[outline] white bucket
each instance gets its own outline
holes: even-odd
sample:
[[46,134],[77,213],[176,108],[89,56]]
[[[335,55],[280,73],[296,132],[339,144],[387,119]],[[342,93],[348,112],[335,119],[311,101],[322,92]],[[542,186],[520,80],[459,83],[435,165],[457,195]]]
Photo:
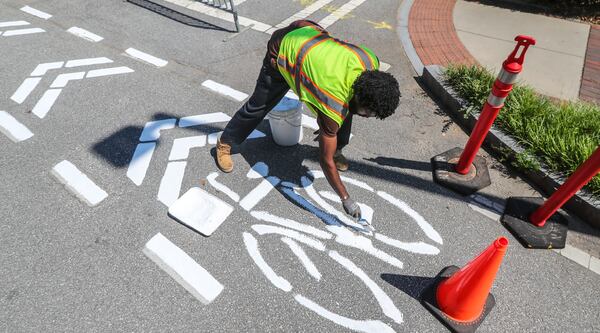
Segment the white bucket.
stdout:
[[303,139],[302,118],[302,103],[296,99],[284,97],[276,107],[272,110],[270,112],[268,116],[271,130],[275,143],[282,146],[292,146],[297,144]]

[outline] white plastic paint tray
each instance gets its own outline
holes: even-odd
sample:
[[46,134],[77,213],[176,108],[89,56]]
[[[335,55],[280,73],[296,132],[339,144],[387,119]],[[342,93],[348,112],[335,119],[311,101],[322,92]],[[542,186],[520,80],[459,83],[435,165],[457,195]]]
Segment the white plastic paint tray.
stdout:
[[168,212],[171,217],[191,228],[203,235],[208,237],[226,220],[233,210],[232,206],[213,195],[197,187],[193,187],[177,200],[170,206]]

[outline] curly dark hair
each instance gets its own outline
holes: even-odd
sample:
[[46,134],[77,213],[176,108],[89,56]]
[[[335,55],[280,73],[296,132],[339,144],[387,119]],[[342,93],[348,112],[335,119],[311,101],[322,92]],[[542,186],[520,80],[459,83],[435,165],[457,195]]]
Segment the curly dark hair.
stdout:
[[393,114],[398,106],[400,97],[399,85],[397,81],[391,74],[375,70],[367,70],[358,77],[353,84],[354,96],[358,97],[359,104],[368,109],[375,114],[375,118],[383,119]]

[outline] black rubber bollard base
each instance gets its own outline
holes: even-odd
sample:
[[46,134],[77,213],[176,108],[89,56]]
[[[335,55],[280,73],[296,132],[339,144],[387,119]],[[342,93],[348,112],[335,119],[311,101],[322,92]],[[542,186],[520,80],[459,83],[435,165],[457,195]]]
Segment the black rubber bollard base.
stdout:
[[519,197],[510,197],[507,201],[506,208],[501,221],[505,226],[522,245],[527,248],[544,249],[561,249],[565,247],[566,239],[568,228],[568,221],[558,212],[548,219],[543,227],[538,227],[532,224],[529,220],[529,216],[545,202],[542,198]]
[[495,305],[495,297],[490,293],[487,298],[482,314],[475,320],[471,322],[459,322],[452,319],[439,309],[436,299],[436,292],[439,284],[459,270],[459,267],[455,266],[450,266],[443,269],[436,277],[431,285],[425,289],[421,296],[421,303],[426,308],[452,332],[461,333],[470,333],[475,332]]
[[480,156],[476,156],[474,161],[468,174],[464,175],[460,174],[455,171],[455,167],[458,162],[463,151],[461,148],[455,148],[436,156],[431,159],[434,181],[443,186],[451,189],[465,196],[471,195],[479,190],[491,185],[491,181],[486,160]]

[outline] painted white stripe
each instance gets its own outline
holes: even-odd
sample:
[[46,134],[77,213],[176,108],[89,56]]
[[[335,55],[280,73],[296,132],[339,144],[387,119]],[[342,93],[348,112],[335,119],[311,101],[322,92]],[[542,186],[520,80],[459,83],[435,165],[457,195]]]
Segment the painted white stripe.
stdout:
[[209,237],[214,233],[233,211],[233,207],[222,200],[198,187],[192,187],[169,207],[168,211],[169,215],[184,224],[203,235]]
[[387,63],[380,61],[380,66],[379,70],[385,72],[387,72],[391,67],[391,65]]
[[23,81],[23,82],[11,97],[12,100],[19,104],[22,104],[32,91],[34,90],[41,80],[41,78],[28,78]]
[[419,213],[414,210],[403,201],[396,198],[383,191],[378,191],[377,194],[385,200],[389,202],[399,208],[413,219],[425,233],[428,237],[439,244],[443,244],[442,238],[439,234]]
[[128,67],[124,66],[120,67],[116,67],[101,69],[96,70],[92,70],[87,73],[86,78],[91,78],[105,76],[121,74],[130,73],[134,72],[134,70]]
[[66,65],[64,66],[67,68],[85,66],[95,65],[102,64],[111,63],[114,61],[110,59],[105,57],[99,57],[97,58],[90,58],[71,60],[67,61]]
[[410,252],[419,254],[432,255],[436,255],[440,253],[440,250],[436,247],[426,243],[422,242],[403,242],[386,236],[378,233],[376,233],[375,238],[384,243],[391,246]]
[[255,179],[264,178],[268,176],[269,169],[268,165],[261,161],[256,163],[255,164],[248,172],[246,176],[251,179]]
[[80,80],[84,78],[85,74],[85,72],[77,72],[73,73],[69,73],[63,74],[58,75],[51,85],[50,88],[63,88],[72,80]]
[[146,173],[151,161],[152,156],[156,147],[156,142],[151,142],[149,143],[142,143],[138,144],[134,153],[131,161],[129,165],[127,173],[127,177],[131,179],[137,186],[141,185],[145,177]]
[[358,249],[393,266],[403,270],[403,262],[385,252],[374,247],[372,243],[372,240],[361,235],[357,235],[345,227],[333,225],[326,226],[328,230],[336,235],[335,241],[338,243],[349,247]]
[[276,177],[269,177],[263,180],[260,184],[244,197],[240,202],[240,206],[247,211],[249,211],[265,197],[280,181],[280,179]]
[[238,202],[240,198],[238,194],[225,185],[218,182],[216,180],[219,174],[215,172],[213,172],[207,176],[207,180],[211,186],[212,186],[218,191],[223,193],[233,200],[233,201]]
[[180,119],[179,123],[179,127],[185,128],[186,127],[205,125],[207,124],[223,122],[228,122],[231,118],[231,117],[221,112],[215,112],[217,113],[212,113],[192,116],[184,117]]
[[175,160],[183,160],[188,158],[190,149],[197,147],[202,147],[206,145],[206,135],[199,135],[201,136],[196,136],[174,139],[173,146],[169,158],[170,161]]
[[236,90],[230,87],[221,84],[211,80],[207,80],[202,83],[202,86],[214,91],[223,95],[228,96],[240,102],[245,100],[249,96],[242,92]]
[[347,3],[343,5],[336,10],[325,18],[318,22],[319,25],[325,29],[326,29],[333,24],[347,15],[353,10],[359,6],[367,0],[352,0]]
[[167,65],[168,61],[161,59],[133,48],[128,48],[125,52],[130,56],[136,59],[140,60],[158,67],[163,67]]
[[57,69],[61,68],[63,65],[65,63],[61,61],[59,62],[43,63],[36,66],[35,70],[29,75],[32,76],[42,76],[46,74],[48,70]]
[[302,117],[301,123],[303,127],[304,126],[310,128],[314,130],[318,130],[319,128],[317,121],[315,118],[303,114]]
[[285,228],[268,225],[256,224],[257,225],[252,225],[252,229],[256,232],[261,235],[270,234],[276,234],[284,236],[291,238],[312,248],[321,251],[325,251],[325,245],[321,242],[317,240],[300,233],[296,231]]
[[7,37],[10,36],[24,35],[29,34],[41,33],[45,32],[45,30],[40,28],[32,28],[28,29],[8,30],[3,33],[3,36]]
[[26,140],[33,136],[33,134],[30,130],[11,115],[4,111],[0,111],[0,131],[15,143]]
[[288,245],[292,251],[298,258],[309,274],[313,277],[319,282],[322,276],[322,275],[314,264],[305,252],[300,246],[300,245],[291,239],[286,237],[281,237],[281,241]]
[[28,25],[31,23],[24,21],[8,21],[4,22],[0,22],[0,28],[16,26],[21,26]]
[[350,260],[342,256],[336,251],[329,251],[329,256],[339,263],[356,276],[369,288],[378,302],[384,314],[395,322],[399,324],[403,323],[403,316],[399,309],[395,305],[391,299],[373,280],[369,278],[367,274]]
[[177,162],[169,162],[166,169],[160,184],[157,199],[168,207],[170,207],[179,197],[184,175],[187,162],[183,161],[179,161]]
[[158,265],[163,270],[195,297],[204,304],[208,304],[215,300],[224,289],[223,285],[186,253],[158,232],[151,240],[147,242],[143,250],[144,254]]
[[268,30],[268,33],[271,34],[276,30],[281,28],[286,27],[294,21],[304,19],[311,15],[333,1],[334,0],[319,0],[314,2],[299,12],[295,14],[278,24],[273,28]]
[[342,201],[336,193],[329,191],[319,191],[318,193],[323,197],[328,200],[338,203],[341,203]]
[[395,331],[389,326],[378,320],[372,320],[364,321],[356,320],[339,315],[324,308],[309,299],[304,297],[301,295],[296,295],[295,299],[298,303],[319,315],[320,316],[348,329],[359,332],[370,333],[394,333]]
[[287,195],[290,199],[294,201],[299,205],[316,216],[323,221],[328,225],[332,225],[339,226],[341,225],[338,219],[334,216],[324,211],[317,207],[311,202],[299,194],[297,192],[295,188],[280,187],[280,191]]
[[99,187],[90,179],[80,171],[70,161],[63,160],[63,161],[54,166],[51,172],[61,183],[65,184],[66,188],[81,200],[90,206],[95,206],[105,199],[109,195]]
[[170,129],[174,128],[177,121],[178,120],[174,118],[169,118],[171,119],[166,119],[148,122],[145,126],[140,136],[139,141],[155,141],[159,139],[161,130]]
[[208,144],[211,145],[215,145],[220,137],[222,135],[223,131],[219,131],[219,132],[210,133],[208,136]]
[[104,38],[87,30],[77,27],[71,27],[66,31],[72,34],[87,40],[94,42],[98,42],[104,39]]
[[43,19],[46,20],[52,17],[53,16],[49,14],[31,7],[29,6],[23,6],[25,7],[20,8],[20,10],[27,13]]
[[[350,178],[344,176],[340,176],[340,179],[344,182],[354,185],[374,193],[374,189],[370,186],[367,183]],[[325,178],[325,176],[323,172],[319,170],[310,170],[309,172],[315,179],[324,178]]]
[[286,292],[293,290],[291,284],[284,278],[278,275],[268,264],[264,259],[260,253],[257,240],[250,234],[244,231],[243,236],[245,245],[248,252],[250,256],[261,271],[274,286]]
[[330,239],[334,236],[327,232],[321,230],[317,228],[307,225],[288,219],[276,216],[264,211],[250,211],[251,215],[257,219],[263,221],[270,222],[285,227],[306,233],[321,239]]
[[32,113],[40,118],[44,118],[52,107],[55,102],[63,89],[48,89],[33,108]]
[[[228,22],[234,22],[233,17],[231,13],[225,12],[216,8],[210,7],[199,2],[195,1],[190,5],[185,8],[195,11],[217,18],[224,20]],[[250,19],[242,16],[238,16],[238,21],[240,25],[245,26],[252,26],[252,29],[262,32],[266,32],[268,30],[272,28],[272,26],[267,24]]]

